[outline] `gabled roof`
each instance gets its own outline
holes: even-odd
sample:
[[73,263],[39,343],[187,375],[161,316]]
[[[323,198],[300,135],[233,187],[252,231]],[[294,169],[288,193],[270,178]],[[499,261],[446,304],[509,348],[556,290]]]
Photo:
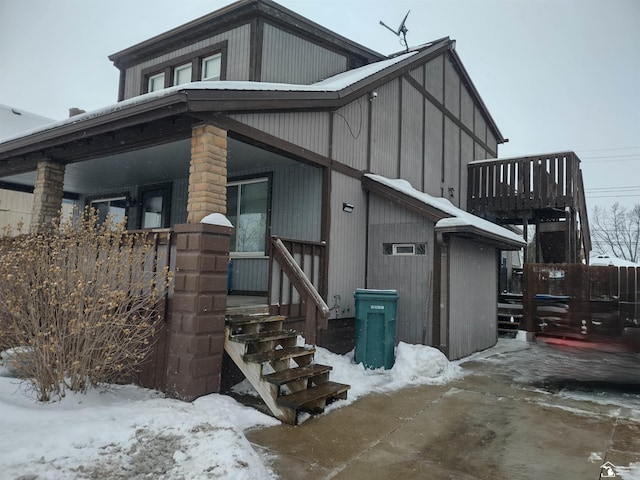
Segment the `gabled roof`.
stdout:
[[381,54],[348,39],[270,0],[241,0],[133,46],[108,56],[120,70],[147,59],[163,54],[167,51],[211,36],[212,32],[221,30],[242,23],[247,23],[254,18],[263,18],[277,24],[284,24],[289,28],[327,44],[338,50],[359,56],[368,63],[387,58]]
[[504,250],[517,250],[527,245],[525,241],[519,234],[467,212],[455,206],[447,199],[440,197],[435,197],[413,188],[408,181],[400,179],[390,179],[382,176],[371,174],[365,174],[362,181],[363,188],[380,195],[403,207],[415,212],[429,219],[435,223],[435,232],[440,233],[447,233],[480,241]]

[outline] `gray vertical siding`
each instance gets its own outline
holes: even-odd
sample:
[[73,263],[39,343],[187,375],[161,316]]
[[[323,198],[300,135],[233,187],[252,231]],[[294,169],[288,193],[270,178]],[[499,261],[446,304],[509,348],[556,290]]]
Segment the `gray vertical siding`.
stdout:
[[461,159],[460,184],[459,190],[460,208],[466,211],[467,203],[468,175],[468,169],[467,167],[468,163],[474,160],[474,142],[472,138],[464,132],[461,132],[461,153],[460,151]]
[[426,90],[442,103],[443,102],[444,88],[443,78],[444,62],[444,55],[442,55],[430,61],[426,65]]
[[265,23],[264,30],[262,57],[261,81],[298,84],[310,84],[348,70],[347,57],[297,36],[289,33],[269,24]]
[[449,359],[458,359],[480,350],[485,349],[497,343],[497,251],[493,248],[477,243],[453,237],[450,246],[450,291],[449,314]]
[[[367,283],[369,288],[398,290],[399,296],[396,323],[396,343],[400,341],[410,343],[432,345],[432,319],[433,306],[431,302],[433,261],[433,223],[417,215],[376,196],[370,195],[370,221],[368,245],[368,274]],[[427,249],[426,255],[404,256],[383,255],[383,243],[405,243],[413,243],[422,242],[426,243]]]
[[460,114],[460,78],[453,64],[448,56],[444,56],[445,68],[445,107],[459,119]]
[[[230,181],[238,177],[263,175],[270,172],[272,176],[270,231],[271,235],[301,240],[316,241],[321,241],[322,179],[322,169],[298,163],[289,163],[267,168],[236,171],[229,175]],[[267,290],[268,280],[268,258],[248,258],[234,257],[233,262],[232,289],[238,291],[262,292]]]
[[476,106],[475,111],[475,122],[474,126],[475,126],[474,132],[478,138],[486,143],[487,133],[486,121],[480,110]]
[[230,115],[230,117],[255,128],[324,156],[328,156],[330,113],[326,112],[308,112],[298,113],[288,112],[286,113],[263,113]]
[[424,103],[420,92],[411,86],[406,80],[402,80],[403,84],[402,91],[402,109],[401,142],[400,177],[409,180],[414,187],[420,189],[422,188],[423,150],[424,149],[423,140]]
[[369,114],[369,110],[371,103],[367,96],[363,96],[350,103],[344,107],[336,111],[333,117],[332,158],[355,169],[363,171],[367,169],[368,123]]
[[443,138],[444,134],[444,115],[437,107],[427,100],[425,100],[426,117],[425,134],[425,165],[424,184],[423,188],[426,193],[435,196],[441,196],[442,172]]
[[476,142],[475,145],[475,149],[474,160],[483,160],[490,157],[487,157],[485,149],[480,144]]
[[[330,307],[334,306],[335,295],[340,296],[340,306],[337,310],[337,316],[346,318],[355,316],[353,295],[356,288],[365,288],[367,201],[359,180],[346,176],[334,171],[331,175],[331,222],[329,236],[329,265],[328,284],[329,288],[327,302]],[[352,213],[347,213],[342,210],[343,203],[351,203],[355,208]],[[331,318],[336,318],[336,308],[331,311]]]
[[187,223],[188,186],[188,178],[175,180],[172,184],[171,212],[170,216],[172,225]]
[[371,128],[371,172],[391,178],[397,178],[398,167],[399,117],[400,100],[399,102],[400,79],[396,79],[378,88],[378,97],[371,104],[372,111]]
[[474,103],[472,98],[468,90],[465,86],[462,86],[461,91],[461,120],[472,132],[474,127]]
[[[447,117],[444,124],[444,189],[443,196],[451,201],[454,205],[459,206],[460,202],[459,180],[460,176],[460,128],[452,121]],[[453,196],[449,196],[449,186],[454,188]]]
[[250,24],[246,24],[213,36],[204,40],[191,44],[131,67],[126,70],[124,94],[125,99],[139,95],[142,78],[142,70],[165,62],[227,40],[228,42],[226,80],[249,80],[249,75],[251,32]]

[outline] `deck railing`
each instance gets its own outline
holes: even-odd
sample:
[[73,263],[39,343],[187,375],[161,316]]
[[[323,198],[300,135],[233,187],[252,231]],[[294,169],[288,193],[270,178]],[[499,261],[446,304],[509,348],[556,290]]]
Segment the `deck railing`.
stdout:
[[468,209],[474,213],[509,211],[515,212],[542,209],[549,209],[570,207],[579,208],[580,202],[584,203],[581,172],[579,166],[580,160],[572,151],[546,155],[481,161],[470,163],[468,167]]
[[323,277],[323,267],[325,244],[319,243],[277,238],[271,238],[271,244],[269,290],[269,303],[270,313],[284,315],[291,318],[304,317],[306,342],[310,344],[316,344],[318,331],[326,329],[330,311],[321,294],[324,290]]

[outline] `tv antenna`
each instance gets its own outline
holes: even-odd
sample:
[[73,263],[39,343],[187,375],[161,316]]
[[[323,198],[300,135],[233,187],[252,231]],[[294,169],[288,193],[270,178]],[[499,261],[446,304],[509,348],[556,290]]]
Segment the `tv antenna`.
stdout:
[[406,28],[405,23],[410,12],[409,10],[400,24],[397,30],[394,30],[383,22],[381,20],[379,24],[383,26],[399,37],[402,35],[402,38],[400,38],[400,44],[404,46],[408,53],[409,49],[406,39],[406,34],[408,33],[408,29]]

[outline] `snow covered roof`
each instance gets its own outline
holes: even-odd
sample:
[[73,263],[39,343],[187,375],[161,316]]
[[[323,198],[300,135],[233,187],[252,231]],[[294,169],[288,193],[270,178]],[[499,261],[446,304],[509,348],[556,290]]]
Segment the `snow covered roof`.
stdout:
[[371,174],[365,174],[365,178],[403,194],[421,203],[430,209],[441,213],[436,215],[435,230],[442,233],[464,233],[484,238],[506,250],[511,249],[518,249],[524,247],[526,243],[522,236],[510,230],[474,215],[455,206],[447,199],[440,197],[435,197],[415,189],[408,181],[400,179],[390,179],[382,176]]
[[4,105],[0,105],[0,142],[6,139],[13,137],[22,132],[28,131],[46,124],[52,124],[55,120],[12,107]]
[[[192,97],[196,97],[198,92],[208,91],[241,92],[245,95],[249,92],[270,92],[293,93],[328,94],[330,99],[337,99],[345,94],[351,93],[354,86],[387,69],[409,59],[420,52],[414,51],[402,55],[370,64],[332,76],[324,80],[310,85],[245,81],[201,81],[188,83],[141,95],[98,109],[44,125],[3,139],[0,136],[0,144],[13,140],[69,125],[78,124],[85,121],[156,101],[165,98],[177,95],[182,97],[176,101],[185,101]],[[429,48],[435,44],[445,44],[450,40],[446,38],[428,44]]]
[[605,266],[628,267],[640,267],[640,264],[636,263],[630,261],[606,254],[599,254],[589,257],[589,266]]

